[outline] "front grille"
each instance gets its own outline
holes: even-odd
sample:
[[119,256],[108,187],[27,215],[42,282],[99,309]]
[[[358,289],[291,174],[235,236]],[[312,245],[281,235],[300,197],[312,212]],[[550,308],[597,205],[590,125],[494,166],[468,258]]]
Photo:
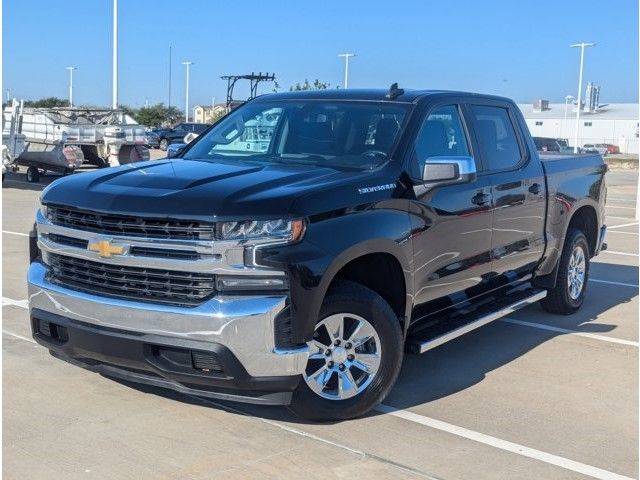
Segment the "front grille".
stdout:
[[215,230],[213,222],[204,222],[187,220],[167,219],[155,219],[142,217],[106,214],[79,210],[53,205],[49,205],[47,209],[47,217],[52,223],[65,227],[104,234],[169,239],[200,240],[213,240]]
[[195,306],[214,294],[215,279],[213,274],[142,268],[108,264],[54,254],[48,254],[48,262],[50,269],[48,280],[63,287],[95,294],[135,300],[186,306]]

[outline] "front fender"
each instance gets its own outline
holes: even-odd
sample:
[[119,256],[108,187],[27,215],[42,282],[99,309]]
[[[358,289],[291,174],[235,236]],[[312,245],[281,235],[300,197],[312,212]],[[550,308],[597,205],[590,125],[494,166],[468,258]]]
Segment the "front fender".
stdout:
[[410,223],[407,211],[384,209],[372,209],[364,211],[357,211],[312,221],[308,224],[304,239],[297,244],[264,248],[255,257],[259,264],[284,270],[288,273],[290,283],[292,339],[294,343],[303,343],[310,340],[325,296],[333,280],[340,270],[351,261],[368,254],[377,253],[390,254],[397,259],[404,273],[406,290],[406,314],[408,318],[411,307],[410,299],[413,297],[411,273],[412,246],[410,239]]

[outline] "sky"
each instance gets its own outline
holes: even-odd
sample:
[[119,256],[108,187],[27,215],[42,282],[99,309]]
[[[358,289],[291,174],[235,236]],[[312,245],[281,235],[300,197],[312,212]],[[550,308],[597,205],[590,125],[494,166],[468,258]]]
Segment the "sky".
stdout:
[[[281,90],[305,79],[319,79],[336,87],[343,83],[344,60],[336,55],[349,51],[358,55],[350,61],[349,88],[387,87],[396,81],[403,88],[463,90],[503,95],[524,103],[539,99],[563,103],[565,95],[577,95],[579,51],[568,45],[583,41],[598,44],[586,51],[584,79],[601,86],[600,103],[638,102],[638,0],[509,0],[437,0],[322,0],[318,1],[286,0],[119,0],[119,103],[135,107],[169,101],[169,46],[172,50],[171,104],[185,108],[185,68],[180,62],[191,60],[190,105],[224,102],[226,83],[220,75],[274,71]],[[27,99],[68,95],[68,65],[74,65],[74,103],[107,106],[111,103],[111,44],[112,0],[3,0],[2,87],[3,100],[9,87],[12,97]],[[246,98],[249,86],[239,84],[235,98]],[[273,85],[265,84],[260,93],[272,91]]]

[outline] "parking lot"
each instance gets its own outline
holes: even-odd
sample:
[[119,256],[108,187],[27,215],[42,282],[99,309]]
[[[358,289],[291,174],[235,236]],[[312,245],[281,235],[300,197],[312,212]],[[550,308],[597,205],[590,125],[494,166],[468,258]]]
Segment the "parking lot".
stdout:
[[4,479],[107,479],[318,478],[364,478],[521,479],[638,478],[638,223],[634,218],[637,170],[610,172],[607,209],[608,249],[593,261],[586,306],[573,316],[553,316],[536,305],[482,328],[420,356],[406,355],[399,380],[388,399],[371,414],[358,420],[329,424],[311,423],[297,418],[283,407],[262,407],[211,401],[108,379],[56,360],[31,339],[26,301],[27,237],[42,187],[52,179],[43,177],[40,184],[27,184],[24,173],[9,174],[3,186],[3,357]]

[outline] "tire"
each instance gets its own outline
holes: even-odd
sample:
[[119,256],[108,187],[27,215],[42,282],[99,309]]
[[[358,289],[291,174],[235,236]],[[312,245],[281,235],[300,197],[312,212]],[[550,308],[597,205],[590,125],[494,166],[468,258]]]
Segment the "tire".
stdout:
[[[338,281],[329,291],[322,306],[314,337],[310,344],[312,353],[306,370],[292,397],[291,409],[297,414],[307,419],[319,421],[344,420],[362,416],[373,408],[385,398],[395,383],[399,373],[403,357],[403,335],[398,318],[385,300],[373,291],[357,283],[349,281]],[[331,343],[324,326],[326,322],[337,318],[344,318],[344,337],[341,351],[335,344],[329,350],[333,350],[326,361],[321,356],[328,355],[326,350],[322,352],[324,345]],[[349,335],[359,323],[362,327],[359,331],[364,333],[372,327],[377,337],[372,337],[357,347],[349,347]],[[369,375],[355,365],[359,358],[364,360],[364,354],[372,359],[371,350],[379,354],[374,375]],[[349,368],[340,370],[355,380],[355,387],[348,388],[349,383],[342,383],[347,393],[337,392],[341,376],[338,367],[351,364]],[[308,382],[313,382],[314,372],[326,369],[325,387],[315,384],[322,392],[318,393],[311,389]],[[343,363],[330,369],[322,366],[332,364],[331,360]],[[346,352],[353,352],[345,359]],[[334,398],[325,398],[333,394]]]
[[[547,295],[541,302],[542,307],[548,312],[557,314],[568,315],[572,314],[578,310],[584,302],[588,281],[590,261],[590,251],[587,239],[583,232],[579,230],[570,229],[567,234],[560,260],[557,280],[556,285],[553,289],[549,289]],[[582,283],[579,291],[572,291],[570,287],[570,280],[572,277],[572,257],[578,248],[580,250],[584,260]]]
[[168,151],[167,150],[169,143],[167,139],[162,139],[160,142],[159,146],[160,150],[164,151]]
[[35,183],[39,182],[40,177],[40,173],[36,167],[30,166],[32,167],[28,167],[26,174],[27,182],[31,183]]

